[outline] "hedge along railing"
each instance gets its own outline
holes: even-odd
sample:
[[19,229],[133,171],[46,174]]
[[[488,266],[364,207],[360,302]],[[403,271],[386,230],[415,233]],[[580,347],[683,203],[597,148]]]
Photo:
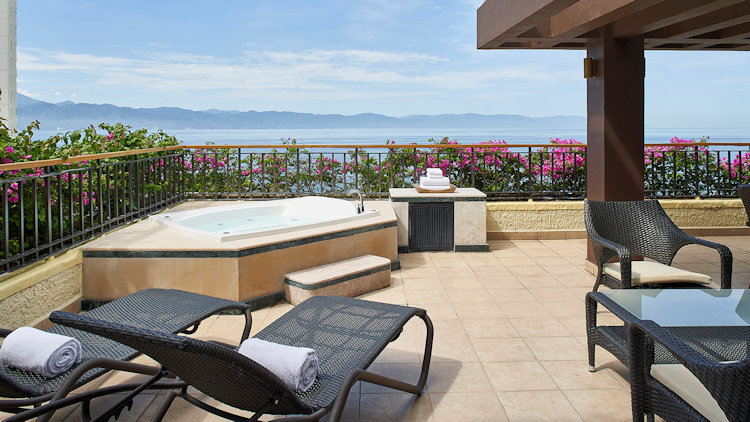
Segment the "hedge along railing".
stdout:
[[[75,246],[119,226],[137,220],[184,200],[182,180],[184,167],[181,148],[169,147],[72,157],[66,160],[58,159],[0,165],[0,172],[10,173],[18,170],[33,169],[33,173],[18,178],[0,179],[0,238],[2,242],[0,249],[0,273],[11,271]],[[117,157],[126,157],[127,161],[118,161]]]
[[464,145],[442,143],[438,144],[386,145],[258,145],[186,146],[186,187],[188,196],[201,198],[250,197],[281,197],[309,194],[343,196],[348,189],[356,188],[371,197],[387,197],[390,187],[410,187],[418,181],[428,167],[440,167],[455,185],[475,187],[486,192],[489,197],[517,199],[533,197],[581,199],[585,193],[585,144],[559,145],[508,145],[496,143]]
[[[343,196],[347,189],[357,188],[370,197],[385,197],[389,187],[411,187],[428,167],[441,167],[456,185],[477,187],[493,199],[555,198],[578,199],[585,197],[586,144],[507,145],[495,142],[474,145],[438,144],[416,145],[283,145],[177,146],[72,157],[68,159],[25,162],[0,165],[0,258],[0,273],[11,271],[79,244],[118,226],[137,220],[186,199],[256,198],[279,197],[307,194]],[[703,196],[708,197],[736,196],[736,185],[750,181],[750,154],[737,149],[750,147],[749,143],[719,144],[649,144],[644,154],[646,196],[654,198]],[[33,169],[33,174],[3,179],[13,171]]]

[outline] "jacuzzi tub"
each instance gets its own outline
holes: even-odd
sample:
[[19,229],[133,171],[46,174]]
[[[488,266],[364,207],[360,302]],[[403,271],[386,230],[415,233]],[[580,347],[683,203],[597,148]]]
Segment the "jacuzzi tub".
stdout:
[[362,213],[357,213],[355,205],[349,201],[333,198],[313,196],[280,200],[249,202],[239,204],[160,214],[149,218],[152,222],[166,225],[173,230],[186,231],[210,237],[216,241],[222,242],[289,232],[305,228],[318,227],[377,216],[380,212],[376,210],[367,210]]

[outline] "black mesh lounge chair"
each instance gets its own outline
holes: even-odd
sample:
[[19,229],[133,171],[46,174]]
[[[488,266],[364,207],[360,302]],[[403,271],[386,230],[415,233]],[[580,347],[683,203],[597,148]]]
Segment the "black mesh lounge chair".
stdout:
[[[431,357],[433,330],[431,322],[423,309],[331,296],[317,296],[303,302],[259,332],[255,337],[282,344],[309,347],[317,351],[320,363],[320,372],[313,386],[302,394],[291,390],[267,369],[225,345],[93,319],[88,316],[54,311],[50,318],[54,322],[104,336],[135,348],[159,362],[164,372],[173,373],[185,383],[184,387],[173,391],[158,410],[153,420],[159,420],[164,416],[175,397],[179,396],[204,410],[235,421],[256,420],[264,414],[297,415],[283,420],[318,420],[330,412],[330,420],[339,421],[349,391],[356,381],[361,380],[420,395],[426,381]],[[420,378],[415,385],[383,376],[366,370],[388,343],[398,337],[406,323],[414,316],[421,318],[427,326],[426,342]],[[224,411],[198,400],[187,392],[188,384],[217,400],[239,409],[255,412],[249,419]]]
[[[690,287],[704,287],[711,282],[708,276],[671,267],[672,261],[678,250],[687,244],[696,244],[716,249],[720,255],[721,275],[721,288],[731,288],[732,254],[728,247],[691,236],[685,233],[674,224],[657,201],[598,201],[586,200],[585,205],[585,225],[592,245],[597,267],[597,276],[593,291],[603,284],[611,288],[624,288],[665,287],[669,288]],[[633,261],[634,255],[649,258],[657,262],[641,261]],[[608,262],[617,257],[618,263]]]
[[[668,421],[750,421],[750,359],[748,359],[746,344],[735,357],[742,360],[725,363],[718,362],[708,358],[684,342],[668,330],[651,321],[638,321],[629,326],[630,373],[633,419],[642,421],[644,415],[648,415],[651,421],[656,414]],[[670,352],[679,363],[663,364],[654,365],[654,348],[655,344]],[[715,327],[705,327],[708,333]]]
[[[82,402],[82,418],[87,421],[90,417],[89,407],[91,399],[107,394],[124,391],[140,391],[146,388],[174,388],[175,382],[166,382],[156,385],[128,384],[99,389],[66,397],[69,392],[113,369],[153,375],[159,372],[158,367],[127,362],[139,355],[139,351],[114,341],[83,331],[58,325],[46,331],[76,338],[81,342],[83,355],[81,363],[70,370],[53,378],[48,378],[32,373],[0,365],[0,397],[9,398],[0,400],[0,411],[21,414],[17,415],[21,420],[42,415],[41,421],[53,415],[45,412]],[[194,333],[203,319],[229,309],[245,313],[246,323],[241,339],[248,338],[251,325],[250,311],[245,303],[216,298],[178,290],[149,289],[140,291],[105,304],[86,313],[87,317],[124,324],[163,333]],[[11,330],[3,330],[2,337],[6,337]],[[47,406],[37,407],[46,402],[50,402]],[[111,409],[116,414],[118,409]]]
[[748,220],[746,223],[747,226],[750,226],[750,184],[738,185],[738,192],[744,206]]

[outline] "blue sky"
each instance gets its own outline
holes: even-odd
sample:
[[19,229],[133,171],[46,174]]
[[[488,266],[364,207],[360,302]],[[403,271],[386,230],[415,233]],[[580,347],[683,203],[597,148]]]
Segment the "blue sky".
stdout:
[[[519,114],[531,116],[586,115],[586,85],[581,73],[585,51],[508,50],[476,50],[476,10],[482,0],[219,0],[211,2],[188,0],[113,1],[41,0],[17,0],[18,91],[47,102],[73,101],[135,107],[179,107],[191,109],[263,110],[351,114],[370,112],[393,116],[452,113]],[[750,126],[750,52],[647,52],[646,124],[657,127],[693,127]]]

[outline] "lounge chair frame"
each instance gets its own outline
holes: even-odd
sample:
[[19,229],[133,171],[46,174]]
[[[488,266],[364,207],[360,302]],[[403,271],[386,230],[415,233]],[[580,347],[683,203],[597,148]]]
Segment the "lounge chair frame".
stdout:
[[[128,383],[84,392],[68,397],[69,393],[111,370],[117,370],[154,376],[160,375],[161,371],[159,367],[128,362],[142,353],[117,342],[87,332],[57,325],[46,331],[76,338],[82,343],[83,361],[70,370],[53,378],[49,378],[5,366],[0,365],[0,397],[9,398],[0,400],[0,411],[18,414],[7,420],[26,420],[39,416],[39,421],[49,420],[56,410],[81,402],[81,416],[84,421],[91,420],[90,401],[99,396],[126,391],[135,392],[107,412],[111,415],[117,415],[125,406],[130,406],[132,397],[144,389],[173,389],[182,385],[174,381],[146,381],[147,385],[143,383]],[[251,312],[245,303],[216,298],[178,290],[158,289],[147,289],[112,301],[86,313],[91,318],[122,323],[167,333],[194,333],[202,321],[211,316],[226,311],[241,312],[245,317],[245,324],[240,341],[248,337],[252,323]],[[6,337],[12,330],[1,330],[0,335]]]
[[[419,395],[426,384],[432,351],[433,329],[431,321],[423,309],[333,296],[317,296],[304,301],[259,332],[253,337],[288,345],[314,348],[320,359],[320,372],[313,386],[306,392],[294,392],[267,369],[225,345],[93,319],[88,316],[54,311],[50,318],[54,322],[100,335],[134,347],[160,363],[163,371],[175,374],[185,385],[170,392],[152,420],[161,420],[177,396],[202,409],[228,419],[238,421],[254,421],[266,414],[285,415],[284,421],[315,421],[330,413],[330,421],[340,421],[350,388],[358,381],[368,382]],[[426,342],[419,380],[414,385],[366,370],[388,344],[400,335],[406,323],[414,316],[421,318],[426,325]],[[254,412],[252,417],[242,416],[219,409],[188,394],[188,386],[192,386],[215,399],[236,408]]]

